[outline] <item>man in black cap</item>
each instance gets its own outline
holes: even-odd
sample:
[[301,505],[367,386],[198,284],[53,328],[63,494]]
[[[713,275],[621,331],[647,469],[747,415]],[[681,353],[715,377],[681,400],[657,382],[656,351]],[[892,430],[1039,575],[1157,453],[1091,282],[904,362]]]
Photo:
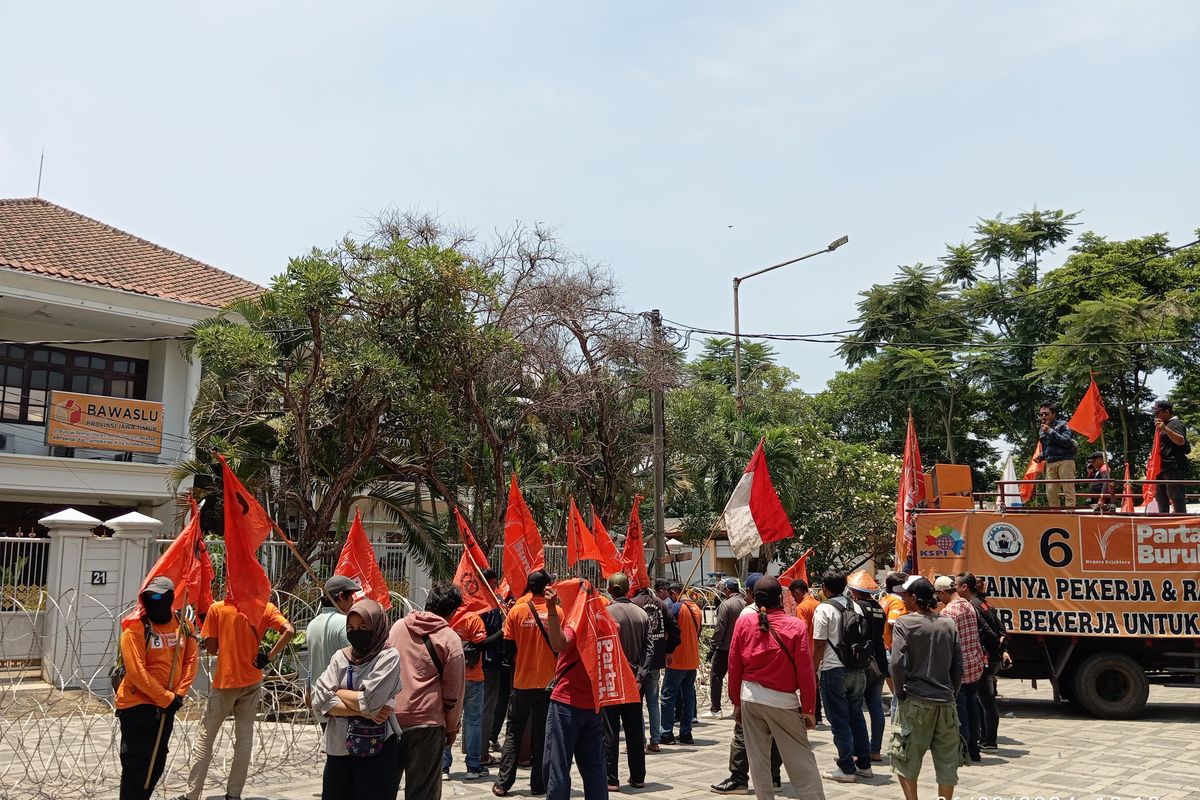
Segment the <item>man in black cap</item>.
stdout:
[[735,622],[746,605],[736,578],[724,578],[718,587],[723,597],[717,609],[715,628],[708,655],[710,666],[710,711],[703,716],[710,719],[722,719],[722,690],[723,682],[728,670],[728,656]]
[[320,598],[320,609],[306,629],[306,641],[310,657],[308,682],[310,690],[327,667],[336,651],[350,646],[346,634],[346,615],[355,601],[355,595],[362,589],[358,583],[345,575],[334,575],[325,582],[325,589]]
[[1088,485],[1086,503],[1093,506],[1097,512],[1111,510],[1113,498],[1111,476],[1105,453],[1101,451],[1097,451],[1090,454],[1087,459],[1087,478],[1091,481]]
[[[1172,403],[1166,400],[1159,400],[1154,403],[1155,432],[1160,440],[1161,471],[1156,477],[1161,480],[1182,481],[1188,479],[1190,445],[1186,436],[1186,427],[1182,420],[1174,414]],[[1172,511],[1181,514],[1186,513],[1186,493],[1184,484],[1158,484],[1156,491],[1156,497],[1159,512],[1166,513]]]

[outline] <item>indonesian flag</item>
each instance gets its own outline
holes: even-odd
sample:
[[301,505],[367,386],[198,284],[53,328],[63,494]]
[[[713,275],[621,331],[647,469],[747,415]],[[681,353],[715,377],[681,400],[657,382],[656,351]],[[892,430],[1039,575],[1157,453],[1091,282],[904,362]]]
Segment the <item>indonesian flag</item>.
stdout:
[[568,567],[573,567],[579,560],[601,560],[601,554],[594,537],[587,527],[579,512],[573,496],[569,500],[567,527],[567,559]]
[[599,517],[595,513],[593,508],[593,532],[596,545],[598,549],[602,575],[606,579],[615,573],[623,571],[624,567],[622,556],[617,550],[613,541]]
[[[464,553],[470,555],[481,576],[484,570],[490,567],[488,559],[473,533],[470,526],[460,513],[456,505],[453,510],[459,535],[464,548]],[[501,598],[506,597],[511,593],[508,581],[501,578],[497,590]]]
[[386,581],[379,567],[374,550],[368,539],[361,520],[361,511],[357,508],[355,515],[335,569],[333,573],[355,579],[362,588],[356,595],[356,599],[370,598],[376,601],[387,611],[391,608],[391,600]]
[[[1037,479],[1040,474],[1044,473],[1045,467],[1045,462],[1040,459],[1042,451],[1041,442],[1039,441],[1036,446],[1032,457],[1023,475],[1024,481],[1032,481]],[[1033,483],[1026,483],[1021,485],[1020,494],[1023,503],[1027,503],[1032,500],[1036,492],[1037,485]]]
[[799,579],[803,580],[807,585],[809,582],[806,565],[807,558],[812,554],[814,548],[809,548],[789,567],[783,572],[778,577],[779,582],[785,589],[789,587],[793,580]]
[[765,438],[760,440],[753,455],[723,512],[731,549],[738,558],[745,557],[765,543],[784,539],[793,535],[793,529],[771,481],[764,452]]
[[622,553],[623,569],[630,582],[629,596],[634,595],[643,588],[649,588],[651,584],[646,566],[645,557],[644,536],[639,513],[639,504],[642,496],[634,496]]
[[1121,512],[1130,513],[1134,513],[1134,503],[1132,485],[1130,478],[1130,472],[1129,463],[1124,464],[1124,484],[1122,504]]
[[897,528],[895,547],[895,564],[898,569],[914,574],[916,569],[916,523],[913,511],[927,498],[918,441],[911,412],[909,413],[895,517]]
[[592,685],[595,710],[599,711],[602,707],[641,702],[640,689],[621,646],[618,625],[608,612],[603,598],[587,580],[574,578],[554,583],[554,587],[562,602],[564,627],[570,627],[575,633],[575,646]]
[[[1156,431],[1146,469],[1146,477],[1142,487],[1143,495],[1143,502],[1146,506],[1146,513],[1152,513],[1158,511],[1157,502],[1157,488],[1153,481],[1159,477],[1161,470],[1161,437]],[[1153,508],[1150,507],[1153,502]]]
[[275,526],[266,512],[230,469],[224,457],[218,455],[222,468],[224,509],[224,532],[226,548],[226,600],[256,629],[262,620],[271,590],[271,584],[255,553]]
[[515,473],[511,480],[505,519],[503,574],[510,587],[520,587],[522,594],[527,582],[528,574],[544,567],[543,543],[532,515],[521,493]]
[[[178,612],[191,605],[197,617],[204,615],[213,601],[211,585],[214,575],[214,570],[203,537],[200,525],[199,510],[193,498],[189,497],[191,512],[190,520],[181,532],[162,554],[144,579],[138,592],[138,598],[152,579],[159,577],[169,578],[175,586],[173,610]],[[142,612],[141,603],[135,603],[134,607],[121,621],[121,628],[128,628],[139,624]]]
[[1108,414],[1093,375],[1088,389],[1068,423],[1068,427],[1086,437],[1090,443],[1100,437],[1104,421],[1108,419]]

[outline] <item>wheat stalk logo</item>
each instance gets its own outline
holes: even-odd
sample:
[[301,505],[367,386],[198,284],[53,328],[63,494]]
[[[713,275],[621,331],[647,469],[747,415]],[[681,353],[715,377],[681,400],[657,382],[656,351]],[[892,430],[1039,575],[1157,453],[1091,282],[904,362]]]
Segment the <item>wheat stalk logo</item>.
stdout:
[[1097,533],[1097,539],[1101,554],[1103,560],[1107,560],[1107,548],[1110,541],[1115,532],[1124,525],[1118,524],[1109,527],[1103,534]]

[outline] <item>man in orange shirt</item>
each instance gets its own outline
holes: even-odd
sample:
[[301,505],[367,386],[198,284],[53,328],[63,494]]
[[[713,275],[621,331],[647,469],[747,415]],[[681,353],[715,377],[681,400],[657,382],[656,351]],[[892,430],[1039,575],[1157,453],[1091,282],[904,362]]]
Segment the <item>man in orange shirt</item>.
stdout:
[[[262,687],[263,668],[276,659],[294,636],[294,628],[273,603],[267,602],[262,619],[253,625],[228,601],[217,601],[209,609],[201,632],[206,652],[217,657],[212,683],[199,735],[193,748],[187,794],[180,800],[200,800],[213,754],[213,744],[225,719],[232,714],[234,718],[234,750],[226,785],[226,800],[239,800],[245,783],[253,744],[253,728]],[[262,652],[259,647],[268,628],[282,634],[269,652]]]
[[670,603],[667,610],[679,625],[681,642],[668,656],[661,695],[661,744],[675,744],[676,740],[673,734],[676,700],[682,697],[679,743],[693,745],[692,724],[696,709],[696,675],[699,665],[699,641],[702,622],[702,613],[698,606],[684,594],[684,588],[680,582],[673,582],[669,588]]
[[532,725],[530,787],[533,795],[544,794],[546,790],[543,769],[546,722],[550,698],[549,686],[555,675],[557,655],[551,646],[546,623],[548,613],[544,593],[551,580],[547,572],[539,570],[528,574],[525,594],[517,600],[506,617],[502,633],[507,645],[515,649],[512,690],[506,735],[497,779],[492,788],[494,796],[505,796],[515,783],[518,751],[527,725]]
[[[174,583],[168,578],[159,576],[151,580],[138,598],[142,607],[140,624],[132,624],[121,633],[119,646],[125,675],[116,691],[115,706],[121,730],[120,757],[121,765],[120,800],[149,800],[165,766],[175,713],[182,705],[195,676],[198,661],[196,640],[176,623],[172,610],[174,599]],[[155,752],[155,745],[161,724],[161,739]]]
[[[481,765],[481,727],[484,697],[484,673],[482,663],[482,644],[487,638],[486,626],[478,613],[468,611],[459,614],[457,619],[452,620],[452,630],[458,635],[463,646],[465,670],[465,684],[463,714],[463,743],[467,770],[466,780],[475,780],[488,775],[490,771]],[[443,758],[443,772],[447,774],[453,760],[451,747],[446,746]]]

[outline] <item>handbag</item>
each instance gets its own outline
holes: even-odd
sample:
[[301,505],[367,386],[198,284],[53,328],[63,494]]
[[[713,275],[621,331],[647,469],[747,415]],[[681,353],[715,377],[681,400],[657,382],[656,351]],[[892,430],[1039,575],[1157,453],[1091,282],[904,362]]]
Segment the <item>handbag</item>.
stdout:
[[[372,720],[361,717],[352,717],[347,719],[346,746],[348,755],[353,757],[366,758],[375,756],[381,753],[389,733],[387,723],[377,723]],[[347,689],[353,689],[353,665],[348,667],[347,678]]]

